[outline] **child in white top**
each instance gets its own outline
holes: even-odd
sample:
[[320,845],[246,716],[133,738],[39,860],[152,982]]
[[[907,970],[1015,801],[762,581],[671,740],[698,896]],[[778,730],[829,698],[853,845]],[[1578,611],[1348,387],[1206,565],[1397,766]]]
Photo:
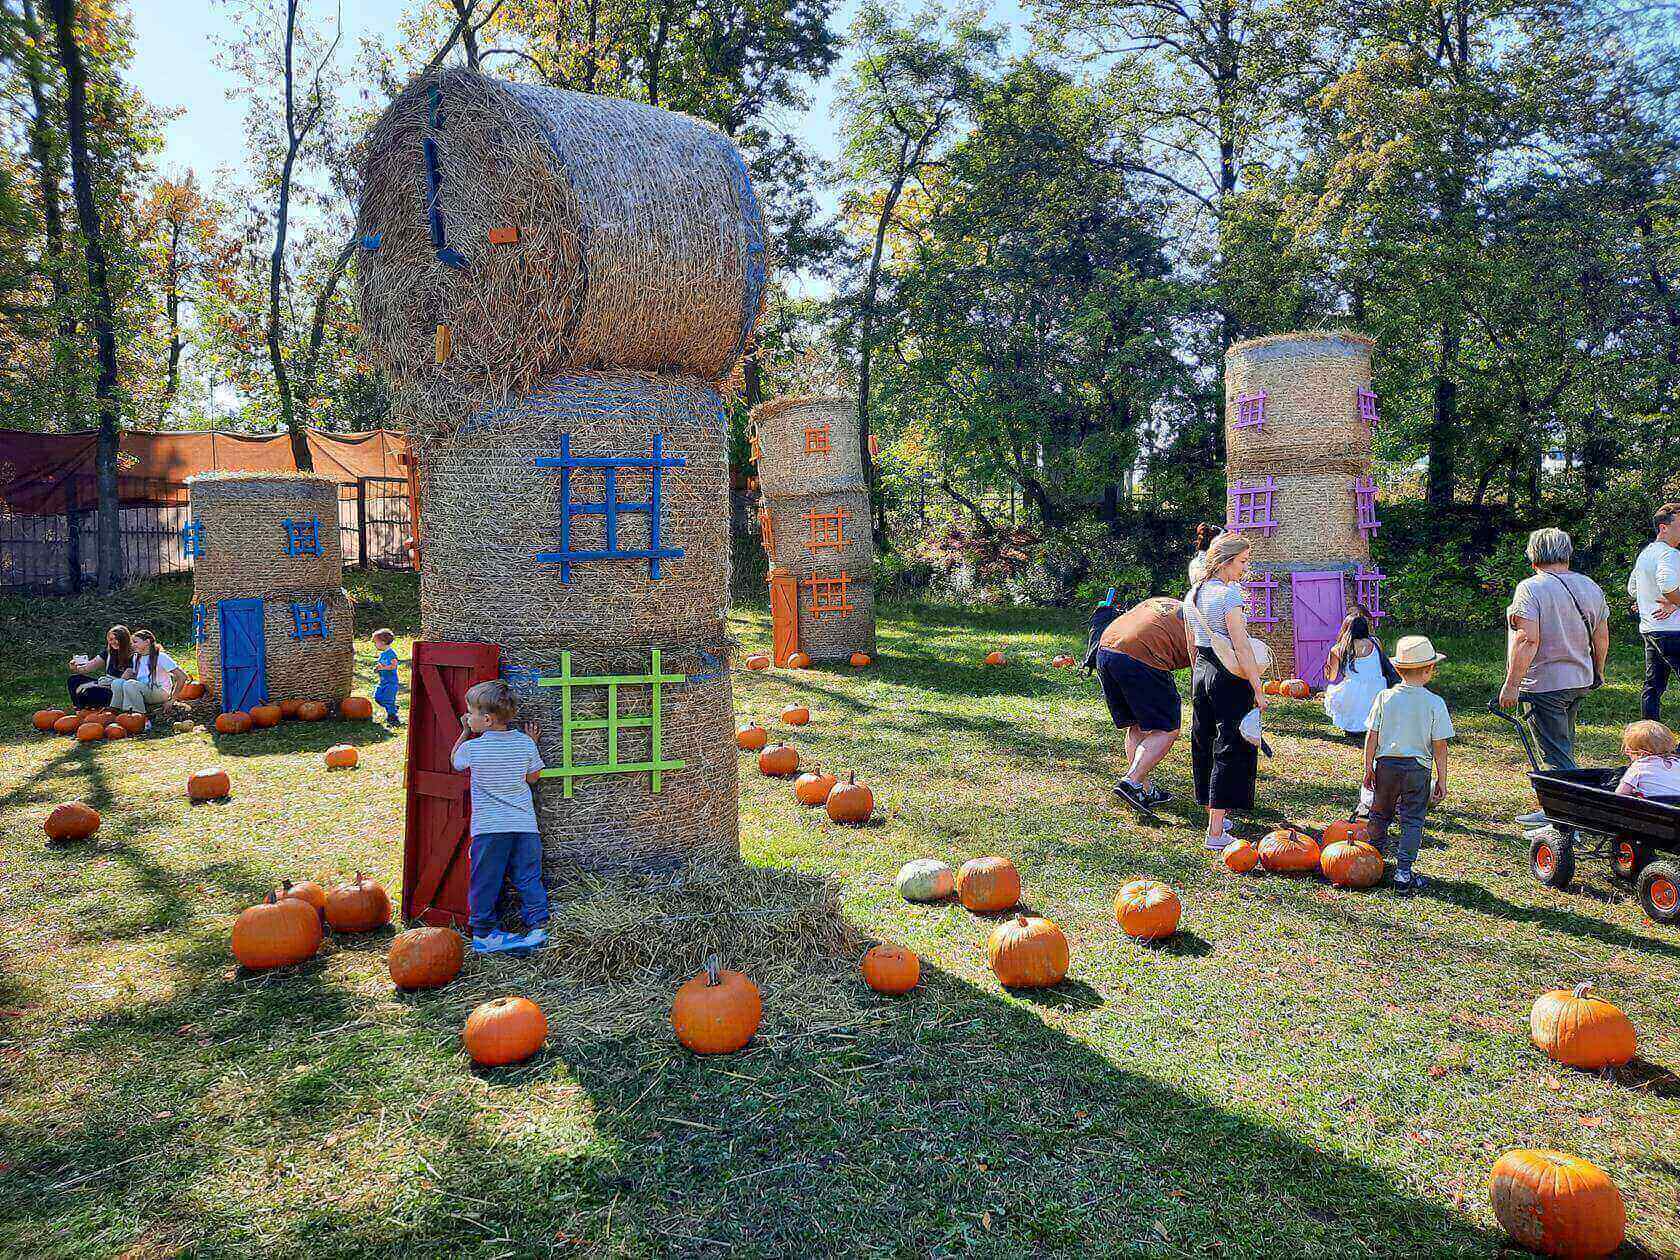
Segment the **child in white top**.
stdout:
[[1675,734],[1659,721],[1643,720],[1631,724],[1625,728],[1622,747],[1624,756],[1631,762],[1616,788],[1617,794],[1649,798],[1680,797],[1680,756],[1676,756],[1677,742]]

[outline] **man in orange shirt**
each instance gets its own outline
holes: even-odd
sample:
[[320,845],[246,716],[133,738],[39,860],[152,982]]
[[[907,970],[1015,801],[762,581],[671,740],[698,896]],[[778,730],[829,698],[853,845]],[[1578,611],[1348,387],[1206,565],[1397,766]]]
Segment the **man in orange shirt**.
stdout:
[[1099,633],[1093,662],[1116,728],[1124,730],[1128,769],[1114,790],[1118,798],[1151,817],[1154,806],[1170,800],[1170,794],[1150,784],[1150,772],[1171,750],[1182,728],[1182,705],[1173,672],[1190,667],[1182,602],[1166,597],[1149,598],[1107,624]]

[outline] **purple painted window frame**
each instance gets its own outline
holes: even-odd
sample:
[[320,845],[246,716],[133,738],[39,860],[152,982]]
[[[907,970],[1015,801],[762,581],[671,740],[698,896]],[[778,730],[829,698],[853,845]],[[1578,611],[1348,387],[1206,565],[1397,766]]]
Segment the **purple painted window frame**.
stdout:
[[1352,490],[1356,505],[1357,527],[1369,538],[1380,527],[1381,523],[1376,514],[1376,500],[1377,490],[1373,478],[1367,475],[1355,477]]
[[1273,627],[1279,622],[1274,609],[1274,598],[1278,585],[1274,574],[1267,572],[1257,577],[1246,579],[1243,584],[1247,593],[1248,620],[1251,625]]
[[1272,513],[1276,485],[1275,478],[1268,476],[1261,482],[1234,481],[1227,490],[1227,528],[1237,532],[1256,530],[1263,536],[1271,536],[1279,526]]
[[1369,611],[1373,620],[1379,622],[1389,614],[1380,605],[1380,585],[1386,576],[1374,567],[1369,569],[1361,564],[1355,571],[1355,600]]
[[1357,401],[1359,417],[1370,429],[1374,429],[1379,424],[1379,414],[1376,394],[1372,390],[1365,388],[1359,388],[1357,392]]
[[1237,417],[1235,428],[1262,430],[1265,423],[1266,413],[1267,390],[1262,389],[1253,393],[1239,393],[1237,400]]

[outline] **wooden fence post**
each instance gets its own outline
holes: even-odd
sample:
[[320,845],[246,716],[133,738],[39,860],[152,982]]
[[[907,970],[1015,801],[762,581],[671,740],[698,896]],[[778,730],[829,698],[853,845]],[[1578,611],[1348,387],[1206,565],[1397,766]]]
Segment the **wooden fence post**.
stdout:
[[358,477],[357,482],[357,526],[358,556],[357,567],[364,569],[368,567],[367,498],[367,477]]

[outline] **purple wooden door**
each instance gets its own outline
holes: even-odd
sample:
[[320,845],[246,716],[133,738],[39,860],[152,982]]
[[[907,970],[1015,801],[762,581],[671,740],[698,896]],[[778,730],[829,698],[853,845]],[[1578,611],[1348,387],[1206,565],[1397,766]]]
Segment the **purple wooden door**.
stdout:
[[1339,634],[1346,610],[1343,574],[1339,572],[1296,572],[1292,580],[1294,650],[1296,676],[1317,690],[1325,686],[1325,664],[1329,649]]

